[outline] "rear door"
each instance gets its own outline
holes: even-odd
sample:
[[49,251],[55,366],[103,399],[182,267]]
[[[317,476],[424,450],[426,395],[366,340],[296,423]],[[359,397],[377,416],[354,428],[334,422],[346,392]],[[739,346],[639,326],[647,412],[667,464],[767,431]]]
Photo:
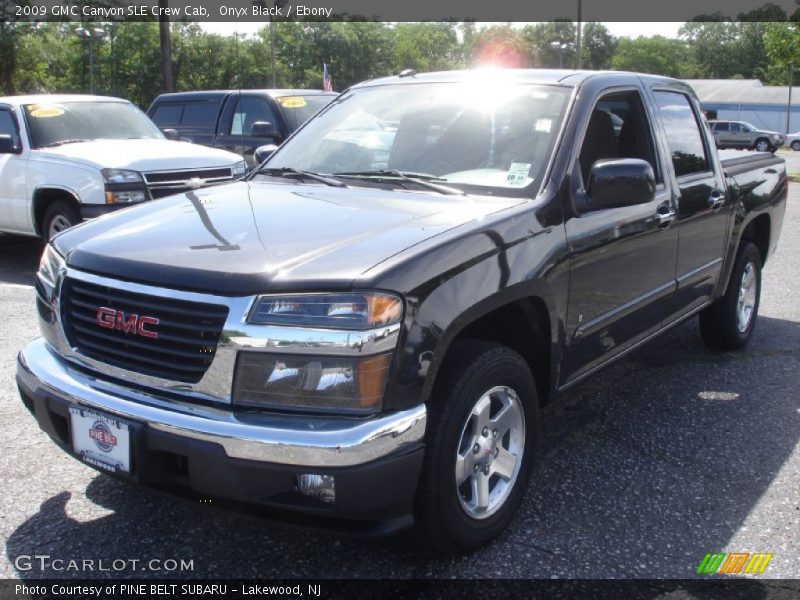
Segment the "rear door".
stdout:
[[217,127],[220,109],[221,98],[203,100],[183,100],[159,102],[151,110],[151,118],[160,129],[173,129],[178,132],[180,139],[208,146],[214,146],[214,134]]
[[691,97],[683,91],[671,90],[654,90],[653,94],[665,140],[670,154],[674,174],[678,208],[677,227],[679,243],[676,273],[678,292],[675,297],[677,314],[689,312],[704,304],[711,295],[721,269],[733,205],[726,193],[724,178],[714,154],[716,150],[710,142],[697,105]]
[[[620,88],[602,93],[594,103],[580,145],[580,154],[572,176],[571,197],[573,203],[580,202],[591,167],[597,160],[636,158],[650,163],[656,176],[656,191],[653,200],[643,204],[585,212],[567,220],[566,232],[571,251],[571,266],[567,332],[568,345],[562,361],[562,381],[564,385],[599,366],[657,330],[669,313],[668,297],[674,292],[678,234],[672,226],[675,213],[673,190],[666,180],[665,158],[655,143],[654,117],[639,88]],[[615,129],[612,114],[622,118],[622,125]]]
[[277,142],[272,138],[257,137],[253,135],[253,125],[258,122],[268,122],[273,124],[276,132],[280,134],[283,129],[282,119],[272,101],[266,96],[244,92],[231,95],[226,103],[218,130],[215,146],[235,153],[244,157],[250,167],[255,165],[253,154],[256,148],[260,146]]

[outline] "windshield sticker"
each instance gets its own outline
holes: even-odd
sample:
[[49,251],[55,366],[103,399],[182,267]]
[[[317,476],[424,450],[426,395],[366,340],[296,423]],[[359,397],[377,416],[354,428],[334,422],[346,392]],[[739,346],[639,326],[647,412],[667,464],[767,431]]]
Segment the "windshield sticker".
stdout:
[[536,120],[535,127],[535,131],[549,133],[552,127],[552,120],[545,118],[541,118]]
[[29,108],[29,116],[36,118],[49,118],[63,115],[65,112],[63,108],[55,105],[36,105]]
[[511,163],[506,179],[507,184],[512,187],[524,187],[528,182],[528,175],[531,165],[530,163]]
[[305,107],[307,104],[304,98],[299,96],[295,96],[293,97],[286,97],[278,98],[278,100],[283,107],[288,108],[298,108]]

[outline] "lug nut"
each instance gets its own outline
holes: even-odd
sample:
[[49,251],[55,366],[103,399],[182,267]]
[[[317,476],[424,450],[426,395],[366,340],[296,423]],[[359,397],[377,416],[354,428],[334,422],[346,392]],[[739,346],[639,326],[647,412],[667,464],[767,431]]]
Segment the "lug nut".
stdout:
[[480,448],[480,447],[476,442],[473,447],[473,453],[476,454],[479,452]]
[[498,430],[496,429],[494,429],[492,433],[492,435],[495,439],[496,438],[498,434]]
[[479,464],[475,464],[474,467],[474,472],[476,472],[476,473],[480,470],[480,466]]
[[488,437],[488,427],[484,427],[482,431],[482,434],[484,437]]
[[483,473],[486,475],[488,475],[490,470],[489,466],[487,464],[483,469]]

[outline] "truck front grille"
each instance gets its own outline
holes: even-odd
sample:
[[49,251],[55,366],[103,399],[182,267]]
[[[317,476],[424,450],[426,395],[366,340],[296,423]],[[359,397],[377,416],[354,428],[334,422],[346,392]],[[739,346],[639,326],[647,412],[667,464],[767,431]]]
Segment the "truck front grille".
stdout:
[[152,198],[156,199],[175,194],[184,193],[196,187],[189,183],[192,179],[202,180],[202,187],[232,181],[232,168],[218,168],[177,171],[151,172],[143,174]]
[[228,312],[229,307],[134,293],[115,288],[67,278],[62,287],[61,302],[64,330],[71,345],[83,355],[106,364],[146,375],[188,383],[198,383],[213,361]]

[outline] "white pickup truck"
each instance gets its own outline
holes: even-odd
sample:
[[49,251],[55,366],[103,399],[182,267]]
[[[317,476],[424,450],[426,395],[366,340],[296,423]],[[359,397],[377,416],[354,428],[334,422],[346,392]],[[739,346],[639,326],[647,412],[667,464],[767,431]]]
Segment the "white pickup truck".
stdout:
[[245,161],[234,153],[169,139],[138,109],[128,101],[111,97],[76,95],[36,95],[32,96],[0,97],[0,231],[49,238],[83,219],[95,217],[134,204],[238,178],[245,174]]

